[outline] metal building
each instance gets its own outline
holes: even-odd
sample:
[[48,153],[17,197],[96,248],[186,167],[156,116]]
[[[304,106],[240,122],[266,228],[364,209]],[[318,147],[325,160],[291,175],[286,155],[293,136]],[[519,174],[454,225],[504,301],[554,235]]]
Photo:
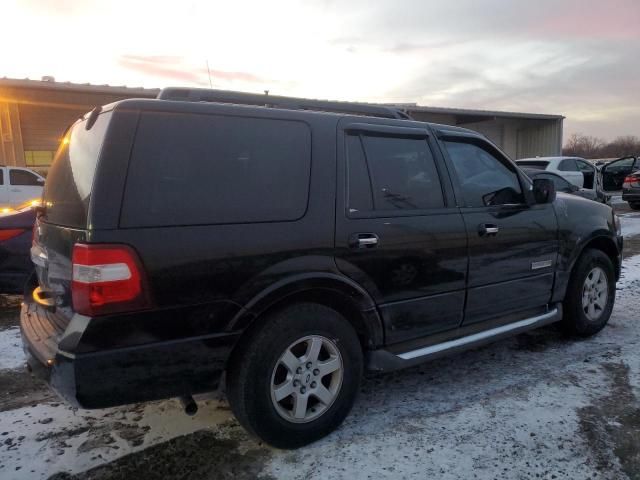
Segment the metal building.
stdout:
[[160,90],[115,86],[65,83],[55,81],[50,77],[43,77],[42,81],[0,78],[0,165],[8,165],[25,166],[44,173],[50,164],[63,134],[67,127],[80,116],[97,106],[128,98],[154,98]]
[[[159,89],[131,88],[120,86],[98,85],[55,82],[52,77],[43,77],[41,81],[0,78],[0,164],[7,165],[26,166],[45,173],[66,128],[81,115],[97,106],[127,98],[153,98],[159,93]],[[409,104],[398,105],[408,112],[414,119],[419,120],[466,127],[483,133],[513,158],[557,155],[561,154],[563,117],[559,115],[549,115],[426,107]]]
[[426,107],[409,105],[404,107],[411,116],[417,120],[450,125],[455,125],[477,131],[485,135],[497,145],[513,159],[526,158],[538,156],[550,156],[561,155],[564,117],[560,115],[538,114],[446,108]]

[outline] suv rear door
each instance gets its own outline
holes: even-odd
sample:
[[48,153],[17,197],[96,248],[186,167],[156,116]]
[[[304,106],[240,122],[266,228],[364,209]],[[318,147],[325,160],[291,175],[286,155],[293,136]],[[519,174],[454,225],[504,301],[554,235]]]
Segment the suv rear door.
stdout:
[[338,189],[336,223],[336,261],[339,269],[368,290],[378,305],[385,323],[386,344],[391,344],[457,328],[462,321],[467,267],[466,234],[461,214],[455,205],[450,182],[430,132],[424,124],[417,128],[385,124],[381,121],[344,118],[338,126]]
[[464,324],[467,325],[513,314],[546,305],[551,297],[558,246],[557,220],[551,204],[527,204],[524,192],[524,182],[516,168],[496,147],[480,137],[443,133],[441,137],[443,149],[447,154],[449,168],[456,190],[456,194],[467,229],[469,252],[468,288]]

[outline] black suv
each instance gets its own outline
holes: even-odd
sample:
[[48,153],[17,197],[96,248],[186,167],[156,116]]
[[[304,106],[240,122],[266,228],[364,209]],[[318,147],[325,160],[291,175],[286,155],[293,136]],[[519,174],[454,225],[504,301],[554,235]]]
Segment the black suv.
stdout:
[[225,385],[231,408],[242,425],[273,446],[293,449],[326,435],[341,424],[354,402],[363,370],[390,371],[557,321],[576,335],[594,335],[610,318],[621,264],[622,237],[611,207],[554,191],[549,180],[530,181],[499,149],[478,133],[460,128],[416,122],[389,108],[193,90],[165,89],[158,99],[121,101],[92,111],[69,128],[51,167],[36,224],[31,255],[37,269],[21,311],[21,330],[31,369],[45,375],[54,389],[70,403],[87,409],[180,396],[189,412],[196,411],[192,396]]

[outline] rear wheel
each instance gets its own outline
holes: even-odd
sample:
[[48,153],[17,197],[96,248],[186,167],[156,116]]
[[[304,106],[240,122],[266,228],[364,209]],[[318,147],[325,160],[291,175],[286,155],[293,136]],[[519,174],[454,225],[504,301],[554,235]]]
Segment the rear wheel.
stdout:
[[271,445],[280,448],[295,448],[305,445],[325,436],[340,425],[352,407],[358,390],[362,373],[362,351],[357,335],[349,323],[336,311],[319,304],[295,304],[272,315],[244,341],[233,354],[227,372],[227,392],[231,408],[239,421],[245,428]]
[[587,249],[576,262],[568,287],[564,303],[564,315],[563,322],[566,329],[571,333],[583,336],[588,336],[597,333],[607,324],[613,308],[615,297],[615,274],[613,265],[609,257],[602,251],[595,249]]

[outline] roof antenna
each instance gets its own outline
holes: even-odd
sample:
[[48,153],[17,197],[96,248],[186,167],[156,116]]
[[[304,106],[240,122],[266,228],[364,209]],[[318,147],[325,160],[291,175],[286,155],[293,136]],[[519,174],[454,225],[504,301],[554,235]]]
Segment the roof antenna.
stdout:
[[208,59],[206,59],[206,63],[210,88],[213,88],[212,83],[211,74],[209,66]]

